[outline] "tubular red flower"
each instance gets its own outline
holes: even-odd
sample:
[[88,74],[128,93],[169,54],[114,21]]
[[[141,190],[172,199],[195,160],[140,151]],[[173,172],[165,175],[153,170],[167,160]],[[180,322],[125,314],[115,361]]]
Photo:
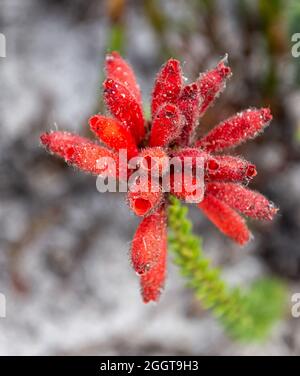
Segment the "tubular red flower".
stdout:
[[[157,212],[152,215],[149,221],[146,221],[150,217],[145,218],[140,226],[142,227],[137,236],[138,238],[136,246],[140,245],[140,252],[142,251],[144,255],[139,255],[136,263],[137,271],[140,271],[138,264],[144,265],[145,261],[150,261],[154,257],[155,260],[149,270],[142,273],[140,280],[141,286],[141,292],[145,303],[158,300],[164,285],[166,273],[167,239],[166,214],[164,206],[157,211]],[[142,224],[145,220],[147,224]],[[135,257],[137,256],[137,252],[135,252]]]
[[185,86],[182,92],[178,101],[178,106],[183,115],[185,120],[182,133],[180,138],[178,141],[180,145],[188,145],[192,142],[195,135],[195,131],[197,124],[199,116],[201,97],[200,86],[196,83],[192,83],[192,84]]
[[183,123],[183,119],[181,114],[177,106],[168,103],[162,106],[157,112],[156,116],[154,117],[150,135],[149,146],[153,147],[158,146],[166,147],[180,135],[182,128]]
[[243,218],[224,202],[218,199],[214,196],[210,194],[206,194],[202,202],[199,203],[198,206],[204,213],[214,224],[222,232],[236,242],[241,245],[245,245],[250,239],[251,235]]
[[255,165],[254,165],[247,161],[238,157],[226,155],[221,156],[215,156],[208,158],[206,166],[205,176],[208,181],[212,181],[219,180],[224,181],[243,182],[247,182],[253,178],[257,174]]
[[131,93],[125,86],[120,83],[116,81],[111,79],[105,80],[103,85],[104,89],[104,96],[106,104],[112,114],[121,122],[123,126],[131,132],[135,139],[138,145],[145,135],[145,122],[143,114],[141,105],[139,103]]
[[161,208],[143,219],[138,227],[133,239],[131,250],[131,260],[135,271],[140,275],[150,271],[159,261],[162,250],[161,246],[166,242],[166,213],[164,208]]
[[146,175],[145,178],[139,177],[135,182],[130,185],[129,190],[127,196],[128,202],[130,207],[135,214],[139,216],[145,216],[150,214],[159,207],[163,200],[163,194],[158,182],[152,180]]
[[180,64],[180,62],[174,59],[169,59],[158,74],[154,85],[154,89],[152,95],[152,116],[154,117],[159,108],[163,105],[167,103],[176,104],[180,94],[182,87],[182,74]]
[[120,124],[120,122],[112,118],[110,118],[100,115],[93,115],[89,120],[90,127],[97,137],[107,145],[115,150],[126,149],[128,154],[128,159],[135,157],[138,153],[137,145],[131,133]]
[[128,63],[120,56],[118,52],[114,51],[106,56],[106,68],[107,78],[113,79],[113,80],[117,81],[125,86],[132,95],[133,95],[140,105],[142,104],[141,94],[139,86],[137,83],[134,72]]
[[218,152],[230,147],[234,147],[250,138],[254,138],[270,123],[272,116],[269,109],[265,108],[261,109],[249,109],[234,116],[226,120],[217,126],[202,139],[196,143],[196,147],[200,147],[209,152]]
[[200,89],[202,101],[200,108],[200,116],[203,116],[206,111],[210,105],[212,105],[214,101],[220,94],[224,89],[226,84],[226,80],[231,76],[231,69],[226,65],[227,59],[226,56],[215,68],[200,75],[198,82]]
[[[114,177],[119,174],[118,154],[113,152],[106,148],[98,145],[85,138],[66,132],[55,131],[53,132],[42,134],[40,138],[43,145],[51,152],[62,158],[68,163],[72,164],[83,171],[98,175],[102,175]],[[102,157],[104,163],[99,163]],[[112,167],[113,163],[115,167],[115,171]]]
[[257,192],[250,190],[246,188],[241,185],[232,183],[207,183],[207,192],[211,194],[218,199],[247,216],[250,217],[261,220],[272,220],[277,212],[278,210],[273,203],[268,200],[261,194]]

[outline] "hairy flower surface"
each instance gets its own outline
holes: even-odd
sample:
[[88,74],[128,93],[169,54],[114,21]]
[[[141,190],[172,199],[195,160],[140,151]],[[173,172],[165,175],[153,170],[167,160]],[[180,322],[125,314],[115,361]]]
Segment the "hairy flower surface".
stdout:
[[[67,132],[55,131],[41,135],[41,142],[47,149],[83,171],[102,176],[125,177],[129,180],[137,167],[147,176],[151,174],[151,180],[136,179],[131,182],[127,198],[131,210],[142,219],[134,236],[131,248],[131,258],[133,267],[140,278],[141,290],[144,302],[157,301],[165,282],[167,251],[167,216],[168,194],[172,194],[185,201],[194,202],[202,211],[222,232],[240,245],[246,244],[251,239],[251,234],[242,215],[261,220],[272,220],[278,210],[264,196],[245,187],[257,173],[255,166],[242,158],[220,153],[258,135],[271,121],[272,117],[269,109],[249,109],[230,118],[218,125],[202,138],[197,140],[197,131],[199,120],[223,90],[231,73],[225,58],[214,68],[200,75],[194,83],[184,84],[180,63],[174,59],[168,60],[158,73],[154,86],[151,105],[152,115],[151,121],[146,122],[143,112],[141,94],[133,70],[116,51],[107,56],[106,63],[107,77],[103,84],[105,103],[112,117],[96,114],[89,119],[90,130],[101,140],[102,146],[87,139]],[[188,189],[197,179],[196,163],[199,158],[203,161],[202,169],[204,182],[203,189],[196,191]],[[168,166],[168,161],[175,157],[182,161],[189,160],[189,168],[179,171]],[[160,183],[168,172],[170,176],[170,189],[166,192]],[[109,168],[105,163],[99,164],[99,160],[105,158],[115,161],[116,169]],[[124,165],[120,165],[119,150],[126,150],[128,159]],[[184,182],[189,181],[181,190],[177,189],[179,176]],[[138,162],[128,175],[132,158],[137,158]],[[152,183],[154,175],[155,185],[155,190]]]

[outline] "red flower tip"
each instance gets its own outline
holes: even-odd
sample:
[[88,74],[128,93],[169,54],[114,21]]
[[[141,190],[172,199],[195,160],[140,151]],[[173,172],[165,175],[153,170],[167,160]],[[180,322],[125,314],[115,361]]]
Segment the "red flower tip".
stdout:
[[222,78],[228,78],[232,73],[231,68],[224,63],[227,63],[227,57],[221,61],[217,66],[217,69],[219,73]]
[[163,205],[159,210],[142,220],[135,234],[131,249],[131,258],[134,269],[140,275],[141,291],[145,303],[158,300],[164,284],[166,273],[167,238],[166,212]]
[[249,109],[234,116],[226,120],[217,126],[199,141],[195,145],[209,152],[218,152],[228,148],[236,146],[250,138],[254,138],[268,125],[272,118],[272,116],[269,109],[264,108],[262,109]]
[[45,133],[41,135],[40,138],[41,143],[46,147],[48,147],[50,143],[50,137],[48,133]]
[[250,239],[251,235],[243,218],[237,213],[228,205],[214,196],[210,194],[206,194],[204,200],[197,205],[204,213],[214,224],[222,232],[236,242],[241,245],[245,245]]
[[149,212],[152,208],[152,204],[151,201],[144,198],[139,197],[132,200],[131,206],[132,206],[135,213],[139,216],[143,216]]
[[177,100],[179,97],[182,87],[182,74],[180,64],[180,62],[174,59],[170,59],[162,68],[157,77],[154,86],[152,97],[152,116],[154,117],[158,109],[164,104],[169,103],[176,104]]
[[129,205],[133,212],[138,216],[146,216],[150,214],[159,207],[163,200],[163,194],[160,187],[158,182],[149,182],[148,178],[146,175],[144,180],[141,176],[134,183],[130,184],[129,191],[127,195]]
[[158,262],[164,247],[166,247],[166,214],[164,208],[162,208],[142,220],[134,236],[131,248],[131,259],[133,267],[137,274],[141,275],[151,270]]
[[89,119],[89,123],[92,130],[100,140],[104,142],[108,146],[116,150],[125,149],[127,150],[128,156],[129,159],[137,155],[138,151],[135,141],[131,133],[120,124],[120,122],[112,118],[110,118],[100,115],[94,115]]
[[109,78],[104,81],[103,85],[104,89],[104,96],[106,104],[110,111],[115,117],[127,130],[131,132],[135,139],[137,144],[144,138],[145,134],[145,123],[142,108],[140,104],[126,86],[112,79]]
[[256,176],[257,174],[256,166],[252,164],[248,165],[247,169],[246,174],[248,178],[252,178]]
[[200,110],[200,114],[202,117],[210,105],[211,106],[215,100],[224,89],[225,87],[226,81],[231,75],[231,69],[226,65],[227,61],[227,55],[225,58],[219,62],[217,66],[211,70],[201,74],[198,80],[198,84],[200,89],[202,100]]
[[135,75],[132,69],[128,63],[120,56],[118,52],[114,51],[106,56],[106,67],[107,77],[119,82],[125,86],[130,91],[137,101],[141,104],[141,95],[139,87],[136,80]]
[[214,172],[218,170],[220,166],[220,164],[215,160],[217,159],[212,158],[207,161],[206,168],[207,168],[209,172]]
[[248,189],[241,185],[232,183],[227,183],[218,182],[214,183],[208,183],[206,187],[207,192],[236,210],[249,217],[261,220],[272,220],[277,212],[278,210],[273,203],[268,200],[261,194],[257,192]]
[[255,165],[251,164],[245,160],[241,158],[228,155],[223,155],[221,156],[208,156],[207,160],[205,176],[208,181],[213,181],[217,180],[224,181],[243,182],[247,182],[251,179],[257,174]]
[[40,137],[42,144],[51,152],[63,158],[68,162],[74,153],[76,145],[81,145],[92,144],[92,142],[79,136],[72,134],[68,132],[53,131],[53,132],[42,134]]
[[99,115],[92,115],[94,116],[90,117],[89,122],[90,127],[94,132],[99,129],[98,124],[97,124],[99,120]]
[[148,194],[142,193],[139,195],[135,193],[129,192],[128,195],[129,204],[133,212],[138,216],[144,216],[148,215],[160,204],[162,200],[162,196],[161,192],[149,192]]
[[[119,176],[118,155],[106,148],[96,144],[85,138],[66,132],[54,131],[56,132],[46,133],[41,136],[41,141],[49,150],[51,152],[62,158],[67,162],[86,172],[99,175],[107,174],[113,177]],[[102,165],[98,162],[102,160]]]
[[272,118],[271,110],[268,108],[262,108],[261,111],[261,116],[264,123],[267,123],[271,121],[273,117]]

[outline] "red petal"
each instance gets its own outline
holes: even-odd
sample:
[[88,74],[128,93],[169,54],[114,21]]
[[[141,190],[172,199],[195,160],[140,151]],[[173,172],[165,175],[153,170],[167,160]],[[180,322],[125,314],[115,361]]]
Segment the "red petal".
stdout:
[[139,177],[134,183],[130,184],[129,190],[127,195],[128,201],[130,207],[136,215],[140,216],[144,216],[148,215],[154,211],[162,202],[163,198],[163,194],[159,185],[159,182],[153,182],[153,188],[151,185],[151,180],[147,175],[143,177]]
[[126,149],[128,154],[128,159],[132,158],[138,154],[138,150],[134,139],[131,133],[120,124],[120,122],[114,119],[99,115],[94,115],[89,119],[89,123],[92,130],[106,145],[116,150]]
[[250,138],[254,138],[268,125],[272,118],[272,116],[269,109],[264,108],[262,109],[250,109],[240,113],[226,120],[217,126],[195,145],[198,146],[210,152],[217,152],[229,147],[234,147]]
[[219,62],[217,67],[200,75],[198,82],[200,89],[202,100],[200,108],[200,115],[203,116],[207,109],[214,101],[225,88],[226,81],[231,75],[231,69],[225,65],[226,61],[226,58]]
[[165,210],[160,209],[153,214],[143,219],[138,228],[134,236],[131,248],[131,258],[134,269],[138,274],[143,274],[153,268],[157,263],[162,252],[162,249],[166,240],[166,217]]
[[104,88],[104,95],[106,103],[110,111],[122,124],[126,129],[130,131],[136,140],[137,144],[144,138],[145,134],[145,121],[143,115],[142,108],[140,104],[125,86],[116,81],[111,79],[107,79],[103,84]]
[[161,107],[154,118],[151,130],[149,145],[152,146],[167,146],[179,136],[181,132],[183,123],[183,119],[181,114],[178,108],[174,105],[170,104],[166,104]]
[[158,75],[156,79],[152,96],[152,115],[153,119],[160,107],[165,104],[168,103],[176,104],[178,98],[180,94],[182,87],[182,74],[180,65],[179,61],[170,58],[162,68]]
[[223,156],[215,156],[208,158],[206,165],[206,170],[205,175],[208,181],[220,180],[225,181],[243,182],[243,181],[247,182],[251,179],[257,174],[255,165],[254,165],[243,159],[237,157],[225,155]]
[[201,97],[200,89],[196,82],[186,86],[185,86],[179,99],[178,104],[180,110],[184,116],[185,120],[182,133],[178,143],[182,145],[187,145],[191,143],[194,137],[195,130],[198,122]]
[[[59,156],[69,163],[74,165],[84,171],[99,175],[103,174],[115,177],[114,169],[109,168],[110,163],[116,166],[116,172],[118,177],[118,154],[113,152],[106,148],[98,145],[85,138],[67,132],[63,132],[55,131],[57,132],[46,133],[41,136],[41,143],[45,146],[53,153]],[[103,158],[105,167],[101,168],[101,164],[99,162]]]
[[120,56],[118,52],[114,51],[106,56],[106,67],[107,77],[116,81],[124,85],[135,98],[140,105],[142,103],[141,94],[139,86],[137,83],[135,75],[133,70],[127,62]]
[[277,212],[278,210],[273,203],[267,200],[264,196],[257,192],[248,189],[238,184],[230,183],[207,183],[207,192],[208,192],[218,199],[225,202],[228,205],[249,217],[262,220],[272,220]]
[[207,194],[202,202],[197,205],[215,225],[219,230],[239,244],[242,245],[246,244],[250,239],[251,235],[243,218],[237,213],[229,206],[225,203],[219,200],[211,194]]
[[[166,273],[167,243],[166,215],[164,207],[153,215],[154,217],[150,224],[143,229],[142,233],[139,237],[141,240],[141,249],[149,254],[145,259],[151,259],[151,254],[156,259],[156,263],[151,267],[149,271],[141,275],[141,292],[145,303],[158,300],[164,285]],[[146,260],[140,259],[142,263]]]

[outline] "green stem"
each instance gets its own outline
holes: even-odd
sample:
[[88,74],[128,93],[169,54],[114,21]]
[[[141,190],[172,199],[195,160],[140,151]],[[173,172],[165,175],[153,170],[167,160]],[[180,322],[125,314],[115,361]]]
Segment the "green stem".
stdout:
[[201,301],[204,308],[211,309],[214,315],[218,317],[221,322],[230,335],[241,340],[252,340],[264,338],[268,333],[273,323],[281,317],[283,309],[284,297],[284,290],[282,286],[279,282],[272,279],[266,279],[256,282],[249,290],[244,292],[239,288],[231,288],[221,279],[219,270],[211,265],[210,260],[206,258],[202,250],[201,239],[195,236],[192,232],[192,224],[187,218],[187,207],[182,206],[176,198],[171,197],[170,200],[168,220],[170,232],[169,239],[169,245],[174,255],[174,262],[179,266],[181,273],[188,281],[188,286],[192,288],[195,292],[196,297]]

